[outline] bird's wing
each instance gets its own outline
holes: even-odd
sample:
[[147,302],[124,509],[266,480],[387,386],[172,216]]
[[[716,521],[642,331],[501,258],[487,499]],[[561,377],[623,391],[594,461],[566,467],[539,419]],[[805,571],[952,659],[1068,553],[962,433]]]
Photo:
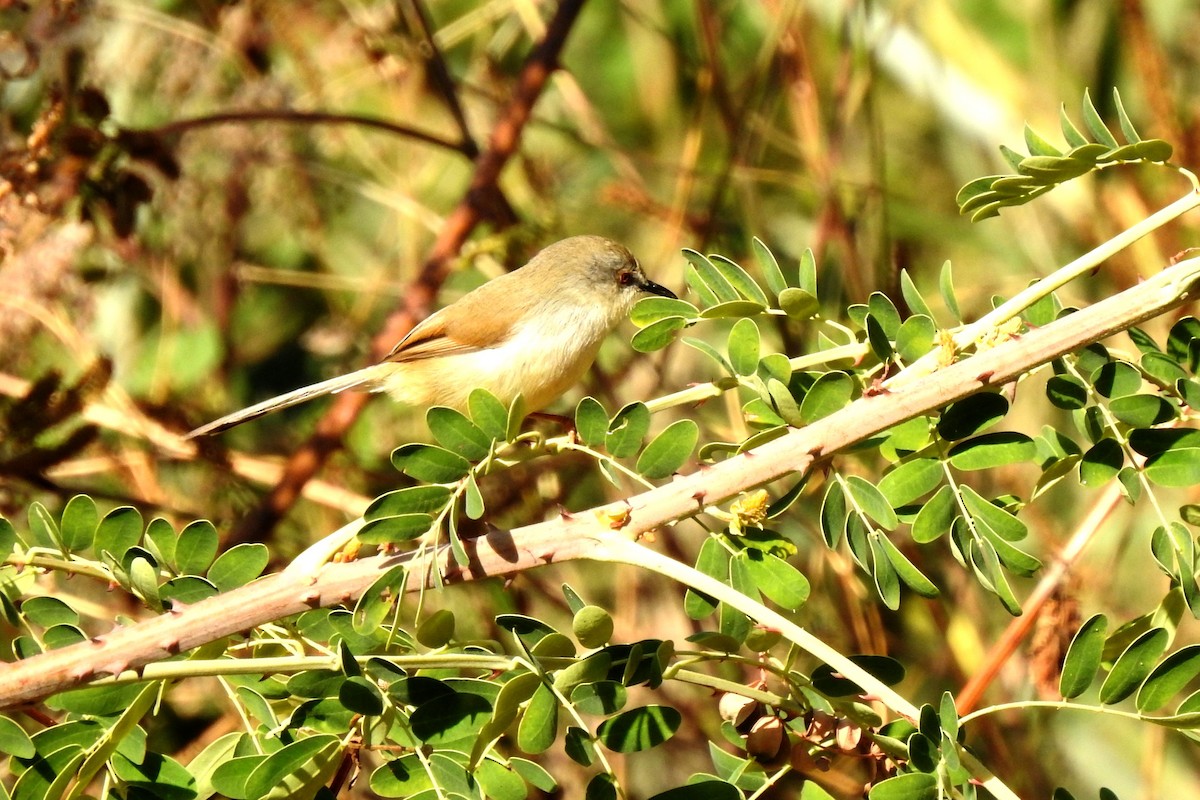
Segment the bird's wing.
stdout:
[[510,308],[488,302],[493,293],[482,293],[478,289],[455,303],[434,314],[419,324],[400,341],[383,361],[397,363],[471,353],[496,347],[504,343],[512,335],[513,315]]

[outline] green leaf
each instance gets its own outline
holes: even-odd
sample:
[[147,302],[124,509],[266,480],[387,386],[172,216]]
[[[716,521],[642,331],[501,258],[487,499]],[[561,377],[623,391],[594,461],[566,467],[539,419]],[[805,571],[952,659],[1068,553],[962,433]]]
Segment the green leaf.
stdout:
[[1089,144],[1088,140],[1079,131],[1069,117],[1064,104],[1060,104],[1060,111],[1059,115],[1060,127],[1067,143],[1070,147],[1075,148]]
[[[750,412],[759,410],[755,408],[755,401],[751,401],[744,409],[748,421],[758,424],[777,425],[786,424],[795,427],[801,427],[805,422],[800,408],[787,385],[783,382],[774,378],[769,378],[766,383],[767,391],[771,401],[771,411],[778,414],[778,419],[771,418],[771,414]],[[740,450],[744,452],[746,448],[743,446]]]
[[372,716],[381,714],[384,709],[384,702],[382,693],[372,681],[360,675],[348,677],[340,684],[338,694],[339,702],[349,710],[357,714]]
[[131,586],[149,607],[155,610],[162,610],[162,605],[158,589],[159,572],[147,559],[141,557],[137,557],[132,560],[129,570]]
[[406,798],[425,797],[422,793],[434,789],[434,784],[417,754],[411,752],[396,759],[386,761],[370,775],[369,784],[371,791],[385,798]]
[[575,418],[576,431],[583,443],[591,447],[598,447],[604,444],[608,429],[609,421],[606,409],[601,402],[592,397],[586,396],[580,401],[576,409]]
[[431,530],[434,518],[430,514],[420,513],[402,514],[384,517],[378,517],[367,522],[357,533],[357,538],[362,542],[368,544],[389,544],[407,541],[420,537]]
[[626,687],[617,681],[604,680],[580,684],[574,687],[570,693],[571,703],[582,713],[608,716],[621,710],[627,702],[628,694]]
[[1122,397],[1112,400],[1109,406],[1111,412],[1121,422],[1134,428],[1144,428],[1164,423],[1177,417],[1175,408],[1163,398],[1156,395],[1141,394]]
[[1031,155],[1044,156],[1061,156],[1062,152],[1057,148],[1052,145],[1043,137],[1034,130],[1030,125],[1026,124],[1024,128],[1024,138],[1028,151]]
[[262,543],[242,543],[235,546],[220,555],[208,570],[207,577],[210,582],[223,592],[246,584],[258,577],[268,564],[270,557],[270,550]]
[[1187,373],[1175,360],[1160,352],[1147,352],[1142,355],[1140,362],[1141,369],[1154,378],[1166,385],[1173,386],[1179,381],[1187,379]]
[[1102,614],[1096,614],[1086,621],[1075,634],[1064,659],[1060,679],[1060,692],[1065,699],[1071,699],[1079,696],[1090,687],[1101,664],[1105,638],[1107,630],[1107,618]]
[[[113,716],[130,707],[145,686],[137,684],[129,684],[117,686],[95,686],[63,692],[52,696],[45,702],[50,708],[68,711],[75,714],[85,714],[99,716]],[[47,732],[41,732],[38,737],[45,736]]]
[[1130,432],[1129,439],[1130,446],[1141,455],[1152,457],[1171,450],[1194,449],[1200,449],[1200,429],[1182,428],[1168,428],[1170,429],[1136,430]]
[[30,623],[46,629],[56,625],[76,625],[80,619],[79,614],[65,602],[57,598],[48,596],[36,596],[25,599],[20,605],[20,614]]
[[396,469],[419,481],[434,483],[452,483],[464,478],[472,466],[467,459],[458,454],[437,446],[413,443],[404,445],[394,450],[391,455],[391,460]]
[[898,526],[899,522],[894,510],[881,491],[868,481],[859,476],[853,475],[846,478],[846,487],[858,508],[879,525],[886,530],[893,530]]
[[[811,680],[814,689],[828,697],[847,697],[863,693],[863,689],[852,681],[842,676],[827,664],[821,664],[812,670]],[[850,655],[849,660],[886,685],[892,686],[901,682],[905,676],[905,668],[900,662],[887,656],[871,655]]]
[[1022,612],[1020,604],[1016,599],[1001,568],[995,544],[996,540],[986,539],[968,541],[966,554],[972,569],[984,588],[993,593],[1009,613],[1018,617]]
[[787,562],[769,553],[754,549],[747,549],[738,553],[736,557],[745,567],[755,585],[762,594],[781,607],[790,610],[796,610],[806,602],[810,593],[810,584],[806,577],[797,569]]
[[888,537],[880,535],[872,540],[872,549],[885,555],[900,580],[921,597],[932,598],[939,596],[939,591],[936,585],[917,568],[896,546]]
[[986,533],[991,533],[1006,542],[1020,541],[1026,537],[1028,532],[1027,526],[1013,514],[986,499],[970,486],[962,485],[960,491],[964,504],[977,525],[986,526]]
[[769,305],[768,297],[748,273],[739,265],[726,257],[714,254],[710,257],[710,261],[726,280],[731,285],[735,288],[742,297],[765,307]]
[[[729,556],[728,552],[715,537],[710,536],[702,543],[695,567],[698,571],[721,582],[727,580]],[[696,620],[703,619],[716,611],[718,604],[716,600],[694,589],[689,587],[685,595],[685,612],[689,618]]]
[[624,753],[636,752],[652,748],[670,739],[683,721],[680,712],[669,706],[650,705],[620,713],[606,720],[598,727],[596,734],[599,741],[612,751]]
[[311,798],[332,775],[341,761],[341,746],[336,735],[318,734],[294,741],[271,754],[260,762],[246,779],[246,794],[252,798]]
[[638,331],[630,340],[631,345],[636,352],[649,353],[662,349],[674,341],[676,332],[687,327],[687,321],[679,317],[669,317],[652,323]]
[[1153,628],[1140,636],[1129,645],[1114,664],[1109,674],[1101,686],[1099,697],[1101,703],[1112,704],[1119,702],[1130,696],[1139,685],[1143,683],[1166,648],[1170,638],[1168,631],[1162,628]]
[[642,298],[636,302],[630,314],[630,320],[639,327],[644,327],[658,321],[673,317],[677,318],[694,319],[699,316],[699,310],[691,303],[680,299],[655,296]]
[[1089,91],[1085,88],[1082,113],[1085,126],[1097,142],[1105,145],[1110,148],[1116,148],[1120,145],[1105,125],[1091,100]]
[[1119,443],[1113,438],[1104,438],[1091,447],[1083,456],[1079,465],[1080,481],[1082,485],[1094,487],[1103,486],[1116,477],[1124,462],[1124,454]]
[[1127,113],[1120,98],[1119,92],[1115,86],[1113,89],[1113,97],[1114,105],[1118,118],[1119,126],[1126,141],[1132,144],[1137,144],[1141,139]]
[[684,344],[700,352],[717,364],[727,373],[732,374],[733,370],[724,356],[715,348],[702,340],[689,337],[682,338]]
[[688,459],[694,450],[699,438],[699,425],[691,419],[681,419],[673,423],[656,436],[646,447],[638,459],[636,469],[644,477],[651,480],[665,478],[675,473]]
[[175,549],[175,559],[178,570],[182,574],[203,575],[213,562],[219,547],[219,537],[214,525],[207,520],[197,520],[187,525],[180,534]]
[[1164,487],[1187,487],[1200,483],[1200,448],[1182,448],[1170,450],[1147,459],[1144,468],[1144,473],[1151,482]]
[[1088,402],[1088,389],[1082,381],[1072,375],[1055,375],[1048,380],[1046,386],[1046,394],[1051,403],[1059,408],[1067,410],[1075,410],[1084,408]]
[[386,493],[372,502],[364,514],[364,518],[368,521],[410,514],[426,514],[443,509],[451,498],[453,491],[447,486],[413,486]]
[[19,539],[13,526],[10,521],[2,516],[0,516],[0,560],[14,552],[17,543]]
[[752,250],[769,289],[778,297],[789,285],[773,253],[758,237],[753,237],[752,242]]
[[908,505],[931,492],[939,486],[945,477],[945,472],[940,461],[933,458],[915,458],[897,465],[881,479],[878,488],[892,507],[897,508]]
[[165,566],[173,566],[175,562],[175,555],[177,540],[177,534],[170,522],[163,518],[153,518],[147,527],[144,540],[147,547],[158,563]]
[[845,537],[849,511],[845,491],[841,483],[837,481],[829,481],[827,489],[823,499],[820,516],[822,534],[827,546],[831,549],[836,549]]
[[123,554],[141,540],[143,529],[143,520],[139,511],[132,507],[125,506],[114,509],[104,516],[98,526],[92,548],[98,553],[107,552],[119,560]]
[[933,497],[923,505],[913,522],[911,534],[914,541],[919,544],[930,543],[945,534],[950,528],[957,511],[954,493],[950,485],[943,485]]
[[820,306],[818,298],[802,289],[792,287],[784,290],[779,296],[779,306],[789,318],[798,320],[810,318],[819,311]]
[[1033,460],[1036,456],[1036,446],[1033,440],[1026,435],[1018,432],[998,432],[978,436],[955,445],[949,452],[949,458],[951,465],[960,470],[969,471],[989,469]]
[[1097,392],[1107,398],[1116,398],[1134,394],[1142,388],[1143,380],[1140,371],[1133,365],[1128,362],[1116,360],[1107,362],[1093,372],[1090,379]]
[[[115,776],[120,779],[128,797],[142,797],[148,795],[160,800],[191,800],[197,796],[196,788],[197,782],[190,772],[175,760],[157,753],[146,753],[136,762],[118,751],[108,759],[108,764]],[[77,785],[87,785],[93,775],[81,768]]]
[[896,338],[896,350],[903,360],[911,362],[934,350],[937,333],[935,322],[929,316],[919,315],[914,315],[905,320],[900,326]]
[[682,252],[690,266],[686,273],[686,280],[689,285],[698,289],[698,284],[706,289],[708,294],[716,299],[720,303],[738,300],[740,295],[708,258],[696,251],[684,247]]
[[951,262],[947,259],[944,263],[939,276],[939,291],[943,301],[956,323],[961,323],[962,319],[953,285]]
[[7,716],[0,715],[0,752],[10,755],[15,758],[24,759],[30,759],[35,756],[36,750],[32,740],[22,727]]
[[700,315],[701,319],[717,319],[747,317],[757,316],[765,312],[766,307],[754,301],[742,300],[734,300],[716,304],[703,310]]
[[894,340],[898,334],[902,320],[899,313],[891,299],[883,293],[876,291],[869,296],[867,304],[869,311],[869,315],[875,318],[881,326],[883,332],[888,339]]
[[872,530],[867,536],[871,557],[869,571],[872,576],[879,596],[887,608],[894,611],[898,609],[900,604],[900,586],[899,577],[886,553],[883,548],[882,541],[886,538],[877,531]]
[[757,325],[749,319],[739,319],[734,325],[729,333],[727,347],[729,355],[729,361],[736,374],[744,376],[756,375],[760,357],[760,334]]
[[543,792],[555,792],[559,786],[552,775],[539,765],[529,760],[517,757],[509,757],[509,764],[526,782]]
[[852,401],[855,391],[855,382],[846,372],[832,371],[823,374],[816,380],[805,395],[800,407],[800,413],[804,421],[810,423],[830,415],[844,407]]
[[74,495],[66,505],[62,513],[61,524],[62,541],[68,552],[79,552],[91,547],[99,522],[99,515],[94,501],[86,495]]
[[1170,655],[1157,666],[1139,689],[1136,700],[1136,708],[1143,713],[1154,711],[1164,706],[1200,674],[1200,645],[1189,645]]
[[409,721],[413,734],[423,742],[434,747],[445,746],[474,737],[490,718],[492,713],[492,704],[485,697],[475,694],[457,692],[419,705],[410,715]]
[[[373,581],[371,585],[362,594],[355,605],[352,618],[354,631],[365,636],[373,634],[395,611],[396,606],[404,594],[407,580],[407,573],[404,565],[397,565],[387,570]],[[449,625],[452,634],[453,628],[453,620],[452,615]],[[431,617],[440,619],[439,615],[444,612],[437,612]],[[422,640],[426,646],[441,646],[441,644],[431,645]],[[418,638],[420,637],[422,628],[418,628]]]
[[473,520],[478,520],[482,518],[485,512],[485,503],[474,473],[469,473],[466,480],[464,500],[464,510],[467,517]]
[[958,441],[977,434],[998,422],[1008,413],[1009,403],[1005,396],[997,392],[985,391],[970,396],[950,405],[941,413],[937,425],[938,434],[948,441]]
[[[722,780],[703,779],[691,781],[686,785],[655,794],[649,800],[742,800],[743,794],[735,785]],[[818,800],[810,793],[806,793],[810,786],[817,786],[810,781],[804,783],[804,790],[801,794],[801,800]],[[832,799],[827,793],[825,797]]]
[[553,745],[557,735],[559,704],[553,692],[546,684],[541,684],[537,688],[530,700],[518,727],[517,738],[517,745],[524,753],[537,754],[545,751]]
[[619,796],[615,777],[605,772],[595,774],[591,777],[585,789],[584,800],[618,800]]
[[477,388],[471,391],[468,400],[468,409],[472,420],[485,434],[491,440],[506,441],[508,418],[508,411],[503,404],[493,395],[485,389]]
[[875,316],[868,314],[864,320],[867,336],[867,340],[872,353],[881,361],[891,361],[894,357],[894,348],[882,325]]
[[805,248],[799,263],[796,286],[814,297],[819,297],[817,282],[817,269],[814,255],[811,248]]
[[62,550],[63,546],[61,535],[56,522],[42,503],[36,501],[30,504],[28,511],[28,524],[33,542],[38,546],[49,549]]
[[635,402],[625,406],[615,415],[610,424],[606,438],[606,448],[614,458],[628,458],[638,452],[650,425],[650,412],[643,403]]
[[486,797],[492,800],[524,800],[527,796],[527,790],[524,781],[512,768],[490,759],[484,759],[478,763],[473,774]]
[[916,286],[911,276],[907,270],[902,268],[900,274],[900,282],[901,294],[905,303],[914,316],[922,316],[932,321],[935,317],[927,302]]
[[480,461],[490,453],[493,439],[465,415],[454,409],[435,405],[426,411],[426,421],[431,433],[443,447],[471,461]]
[[938,780],[935,775],[921,772],[896,775],[881,782],[872,787],[868,795],[869,800],[939,800],[941,796],[938,786]]

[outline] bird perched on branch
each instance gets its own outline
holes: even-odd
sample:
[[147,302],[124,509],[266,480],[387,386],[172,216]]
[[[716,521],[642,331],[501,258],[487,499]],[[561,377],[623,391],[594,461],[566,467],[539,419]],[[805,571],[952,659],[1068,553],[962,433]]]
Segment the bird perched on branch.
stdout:
[[622,245],[600,236],[576,236],[556,242],[536,254],[525,266],[487,282],[418,324],[377,364],[277,396],[225,416],[189,432],[188,439],[217,433],[257,417],[319,397],[351,389],[385,392],[401,403],[419,407],[440,405],[463,409],[473,388],[484,388],[507,405],[520,393],[531,412],[546,407],[580,379],[592,363],[605,336],[627,315],[638,298],[646,293],[675,298],[671,291],[647,278],[634,256]]

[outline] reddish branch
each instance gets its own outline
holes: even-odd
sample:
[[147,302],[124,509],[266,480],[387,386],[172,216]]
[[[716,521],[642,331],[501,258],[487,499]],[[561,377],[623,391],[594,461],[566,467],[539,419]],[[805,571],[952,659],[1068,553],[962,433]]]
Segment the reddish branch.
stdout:
[[[558,68],[560,55],[585,0],[562,0],[548,25],[545,37],[530,53],[519,74],[513,96],[492,130],[488,145],[476,160],[473,176],[462,200],[448,215],[426,261],[404,297],[404,305],[391,314],[373,341],[372,359],[382,358],[430,309],[451,262],[476,226],[487,217],[494,206],[500,172],[516,151],[524,128],[550,75]],[[280,481],[252,514],[232,533],[230,542],[259,540],[289,511],[305,484],[341,445],[343,436],[365,405],[367,397],[359,392],[338,395],[311,438],[289,458]]]

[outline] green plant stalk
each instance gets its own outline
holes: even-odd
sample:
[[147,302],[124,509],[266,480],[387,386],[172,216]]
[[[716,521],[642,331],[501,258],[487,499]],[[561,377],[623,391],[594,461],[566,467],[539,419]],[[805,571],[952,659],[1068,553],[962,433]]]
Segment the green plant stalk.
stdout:
[[1078,711],[1150,723],[1174,729],[1184,728],[1193,729],[1200,727],[1200,714],[1191,714],[1181,715],[1180,719],[1196,723],[1191,725],[1173,724],[1173,717],[1159,717],[1121,710],[1113,707],[1088,705],[1066,701],[1018,701],[991,706],[979,710],[960,718],[960,724],[995,713],[1011,710],[1026,710],[1040,708],[1062,711]]
[[[150,663],[137,670],[128,670],[117,675],[98,679],[92,682],[92,686],[118,685],[143,682],[149,680],[164,680],[206,676],[292,674],[309,670],[325,669],[338,670],[341,662],[337,656],[281,656]],[[357,662],[364,665],[372,658],[382,658],[401,668],[422,669],[476,669],[488,672],[504,672],[517,666],[515,659],[505,656],[488,656],[465,653],[452,654],[408,655],[367,654],[355,657]],[[562,659],[564,666],[573,663],[575,659]]]
[[[1181,170],[1193,184],[1192,191],[1123,231],[1094,249],[1080,256],[1048,276],[1027,287],[979,319],[960,328],[954,335],[954,345],[960,350],[970,346],[987,333],[1018,315],[1033,304],[1076,279],[1094,270],[1107,259],[1154,231],[1200,205],[1200,186],[1192,173]],[[887,388],[893,389],[924,377],[936,369],[940,352],[935,349],[911,364],[884,384]]]
[[[691,567],[618,535],[611,534],[603,537],[587,556],[591,560],[625,564],[649,570],[711,596],[764,625],[768,626],[863,689],[865,694],[878,700],[897,714],[915,723],[919,716],[919,708],[832,647],[775,611]],[[977,780],[998,800],[1019,800],[1018,796],[961,746],[958,752],[963,763]]]

